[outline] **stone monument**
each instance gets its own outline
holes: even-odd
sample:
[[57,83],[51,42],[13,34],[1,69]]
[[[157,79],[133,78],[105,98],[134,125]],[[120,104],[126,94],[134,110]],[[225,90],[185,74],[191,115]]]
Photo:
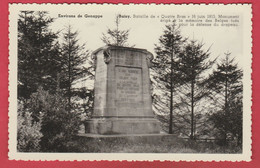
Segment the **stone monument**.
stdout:
[[156,134],[160,132],[159,122],[156,120],[152,110],[152,105],[150,85],[149,70],[150,61],[154,57],[151,53],[144,49],[113,46],[105,46],[94,51],[93,54],[95,61],[95,66],[96,70],[94,87],[95,85],[94,102],[94,111],[91,119],[86,122],[85,127],[86,134],[87,133],[106,135],[119,134]]

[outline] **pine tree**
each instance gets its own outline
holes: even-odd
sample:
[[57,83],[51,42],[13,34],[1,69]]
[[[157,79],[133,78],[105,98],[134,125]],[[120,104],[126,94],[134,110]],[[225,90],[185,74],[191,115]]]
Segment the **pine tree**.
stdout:
[[[87,59],[87,57],[90,57],[89,52],[85,49],[85,45],[80,45],[77,36],[78,36],[78,32],[77,31],[73,31],[71,25],[70,25],[66,28],[66,32],[63,35],[63,41],[61,45],[61,51],[63,60],[62,61],[62,69],[60,75],[60,85],[59,87],[65,92],[65,96],[67,96],[69,104],[70,107],[72,103],[72,97],[82,95],[81,91],[83,91],[81,86],[76,86],[80,79],[83,79],[85,75],[90,73],[89,69],[91,69],[85,66]],[[93,76],[93,73],[89,75]]]
[[84,81],[83,83],[85,87],[87,82],[89,83],[92,82],[93,86],[89,87],[86,87],[82,88],[82,90],[80,96],[83,100],[83,107],[86,114],[90,117],[92,115],[94,102],[94,87],[95,69],[95,65],[94,60],[90,55],[87,57],[87,61],[88,67],[86,67],[86,72],[84,77]]
[[57,33],[52,32],[49,28],[50,24],[53,22],[53,18],[47,16],[48,13],[43,11],[36,12],[32,11],[21,11],[19,15],[18,24],[18,98],[23,98],[28,99],[32,93],[36,91],[39,86],[41,86],[51,92],[55,92],[56,84],[57,80],[57,72],[60,68],[59,59],[59,47],[57,41]]
[[179,94],[181,95],[182,103],[187,108],[187,112],[190,112],[190,138],[193,139],[195,138],[196,126],[199,122],[195,119],[198,119],[202,118],[199,108],[201,108],[199,102],[203,100],[208,94],[204,86],[206,82],[205,74],[211,67],[216,60],[210,61],[209,58],[210,55],[209,50],[205,51],[203,49],[203,44],[199,43],[194,40],[192,40],[186,44],[183,50],[179,55],[178,66],[178,71],[180,75],[180,82],[182,87],[179,90]]
[[[153,94],[153,100],[154,108],[158,111],[162,112],[163,111],[169,111],[169,133],[172,134],[173,132],[172,128],[173,118],[173,110],[174,104],[173,100],[174,88],[178,83],[178,74],[176,71],[178,55],[180,52],[181,48],[186,40],[186,39],[181,36],[179,27],[177,27],[174,21],[171,25],[166,25],[164,30],[163,35],[160,36],[158,45],[155,45],[155,49],[156,57],[153,61],[153,65],[152,70],[154,87],[160,91]],[[170,109],[166,109],[169,107],[170,105]]]
[[231,52],[227,52],[224,59],[218,64],[216,69],[213,73],[209,78],[208,87],[210,89],[212,98],[216,105],[216,113],[213,114],[211,118],[215,125],[220,131],[224,141],[224,144],[226,144],[227,136],[231,132],[232,136],[238,138],[240,144],[242,140],[242,98],[242,90],[243,92],[242,83],[242,70],[238,66],[238,65],[234,63],[234,58],[230,59]]
[[[31,123],[29,123],[28,128],[42,121],[41,123],[40,134],[43,136],[37,142],[43,151],[64,151],[69,150],[68,143],[78,131],[80,122],[79,116],[82,111],[79,106],[75,104],[74,108],[70,108],[72,103],[70,101],[73,96],[78,96],[78,97],[87,95],[82,89],[74,86],[77,85],[77,81],[85,75],[90,75],[83,66],[88,55],[88,52],[84,50],[84,46],[78,44],[77,36],[77,32],[73,32],[69,26],[66,33],[64,33],[64,40],[61,46],[58,42],[58,33],[54,33],[48,28],[53,21],[53,19],[49,17],[47,12],[42,12],[24,11],[20,13],[18,32],[18,90],[19,92],[18,97],[25,106],[23,109],[27,109],[31,112],[30,117]],[[23,133],[27,131],[27,127],[22,127],[20,139],[21,141],[20,147],[26,142]],[[35,150],[30,145],[27,150]],[[19,112],[18,117],[22,115],[25,112]],[[22,117],[18,118],[22,123]]]
[[130,29],[126,30],[120,30],[120,23],[121,21],[119,15],[120,14],[116,15],[115,21],[116,27],[113,29],[108,28],[106,34],[104,33],[102,33],[102,37],[101,40],[107,45],[122,46],[126,46],[124,47],[130,46],[127,43]]

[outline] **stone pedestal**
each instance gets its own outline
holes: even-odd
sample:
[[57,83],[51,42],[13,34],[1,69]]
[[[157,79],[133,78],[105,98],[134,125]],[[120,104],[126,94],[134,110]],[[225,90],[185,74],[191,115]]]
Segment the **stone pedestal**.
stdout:
[[93,54],[96,63],[95,86],[94,112],[91,120],[88,120],[85,125],[86,133],[103,134],[150,134],[159,133],[160,130],[159,123],[154,117],[152,106],[150,88],[149,67],[150,61],[153,57],[151,53],[143,49],[112,46],[107,46],[96,50]]
[[147,119],[141,120],[143,119],[137,119],[126,118],[122,119],[93,119],[88,121],[85,128],[88,133],[96,134],[100,134],[104,135],[107,134],[111,135],[116,134],[150,134],[159,133],[160,128],[159,127],[158,121],[152,118],[151,119]]

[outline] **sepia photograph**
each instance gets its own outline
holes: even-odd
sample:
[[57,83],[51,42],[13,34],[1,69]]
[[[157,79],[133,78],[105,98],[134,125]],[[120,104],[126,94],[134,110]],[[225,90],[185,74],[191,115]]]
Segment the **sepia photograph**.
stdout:
[[251,40],[251,4],[225,5],[212,4],[208,5],[169,5],[141,4],[137,5],[87,4],[82,5],[72,4],[9,4],[9,31],[10,44],[9,87],[10,94],[9,101],[9,158],[25,160],[162,160],[247,161],[251,159]]

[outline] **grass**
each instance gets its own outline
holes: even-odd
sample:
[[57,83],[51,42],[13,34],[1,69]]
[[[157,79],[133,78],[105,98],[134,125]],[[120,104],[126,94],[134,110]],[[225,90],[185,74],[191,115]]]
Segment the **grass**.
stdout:
[[66,152],[99,153],[242,153],[242,148],[231,144],[227,146],[221,146],[213,142],[200,142],[182,139],[171,136],[173,137],[155,138],[137,138],[131,139],[119,137],[107,138],[94,138],[80,137],[76,137],[73,141],[69,142],[67,147],[68,151]]

